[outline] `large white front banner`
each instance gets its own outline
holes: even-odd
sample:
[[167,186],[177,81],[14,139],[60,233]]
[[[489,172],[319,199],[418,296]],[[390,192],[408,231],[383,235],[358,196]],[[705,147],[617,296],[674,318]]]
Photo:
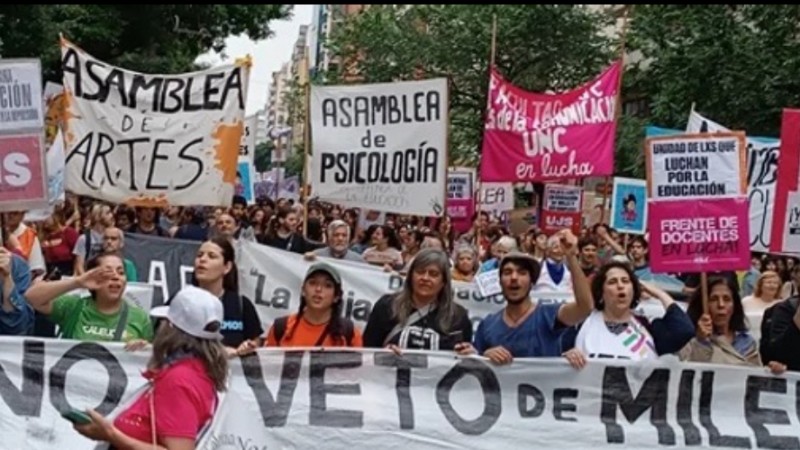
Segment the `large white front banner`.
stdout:
[[440,216],[444,213],[447,177],[448,89],[446,78],[430,80],[341,86],[311,86],[310,112],[312,141],[312,197],[351,207],[425,216]]
[[[254,355],[231,361],[231,376],[211,427],[200,439],[197,448],[204,450],[303,448],[351,449],[356,448],[458,448],[485,449],[533,447],[550,448],[766,448],[800,449],[800,413],[800,374],[792,373],[777,378],[762,370],[698,364],[681,364],[668,359],[647,364],[624,361],[595,360],[578,372],[559,359],[517,359],[509,366],[495,366],[480,357],[456,357],[453,353],[408,351],[400,356],[381,350],[261,349]],[[140,375],[150,352],[125,353],[121,345],[0,337],[0,407],[2,448],[21,450],[94,449],[96,444],[80,436],[60,414],[60,410],[94,408],[113,419],[141,390],[144,380]]]
[[249,59],[241,60],[233,64],[188,74],[156,75],[137,73],[112,66],[96,59],[71,43],[62,39],[62,65],[66,107],[64,124],[67,190],[111,202],[136,206],[188,206],[199,205],[230,206],[235,186],[249,75]]

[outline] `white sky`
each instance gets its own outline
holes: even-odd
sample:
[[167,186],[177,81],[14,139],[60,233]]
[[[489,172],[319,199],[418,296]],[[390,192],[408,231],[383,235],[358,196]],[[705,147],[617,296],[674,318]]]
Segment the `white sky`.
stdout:
[[314,5],[294,5],[292,19],[270,22],[270,26],[273,31],[273,37],[266,40],[254,41],[245,35],[233,36],[226,39],[226,48],[223,53],[227,58],[223,59],[221,55],[215,52],[210,52],[199,57],[197,62],[205,62],[217,65],[228,63],[238,57],[250,54],[253,62],[249,85],[246,114],[250,115],[265,107],[267,101],[269,85],[272,78],[272,72],[280,70],[281,65],[291,59],[292,52],[301,25],[311,25]]

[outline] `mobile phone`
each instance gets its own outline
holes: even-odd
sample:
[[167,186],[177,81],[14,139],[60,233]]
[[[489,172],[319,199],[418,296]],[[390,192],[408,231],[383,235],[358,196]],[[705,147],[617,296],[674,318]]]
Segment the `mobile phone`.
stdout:
[[80,425],[86,425],[92,423],[92,420],[90,416],[84,412],[77,410],[68,410],[61,414],[63,418],[70,421],[75,424]]

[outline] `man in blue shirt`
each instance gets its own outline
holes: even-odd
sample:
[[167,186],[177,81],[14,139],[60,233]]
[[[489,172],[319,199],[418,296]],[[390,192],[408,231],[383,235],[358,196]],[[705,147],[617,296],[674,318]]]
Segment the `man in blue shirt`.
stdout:
[[8,251],[0,246],[0,299],[2,303],[0,307],[0,335],[25,335],[30,334],[34,320],[33,309],[24,298],[24,294],[30,286],[31,280],[30,268],[23,258]]
[[468,344],[462,344],[455,349],[461,354],[477,353],[486,357],[496,364],[510,364],[514,357],[556,357],[561,355],[560,337],[567,328],[585,320],[593,310],[593,302],[590,286],[577,258],[578,252],[577,238],[568,230],[563,230],[557,235],[566,255],[566,263],[571,272],[575,302],[562,304],[534,304],[530,297],[530,292],[540,273],[541,266],[530,254],[511,252],[502,259],[499,267],[501,288],[507,304],[505,308],[484,318],[479,325],[474,340],[474,347]]

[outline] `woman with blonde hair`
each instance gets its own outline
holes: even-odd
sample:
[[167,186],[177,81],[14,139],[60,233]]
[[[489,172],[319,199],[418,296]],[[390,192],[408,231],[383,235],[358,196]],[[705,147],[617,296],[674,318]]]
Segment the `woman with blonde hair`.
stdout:
[[374,306],[363,334],[364,347],[379,348],[387,347],[398,353],[402,349],[453,350],[458,344],[471,342],[473,326],[465,308],[454,301],[448,256],[443,251],[431,248],[421,250],[413,260],[406,276],[404,287],[399,293],[384,295]]
[[151,385],[111,422],[92,409],[87,412],[92,421],[85,425],[73,425],[76,430],[89,439],[108,442],[113,449],[164,449],[173,450],[194,448],[203,429],[212,419],[218,402],[217,393],[226,390],[228,371],[226,351],[222,344],[223,304],[208,291],[192,286],[188,286],[177,293],[170,305],[154,308],[150,313],[155,317],[167,319],[160,327],[153,343],[152,355],[144,375]]
[[777,301],[781,299],[779,291],[781,284],[781,279],[777,272],[767,271],[761,274],[756,283],[753,294],[744,298],[742,304],[745,314],[761,314],[765,310],[771,306]]
[[73,254],[75,255],[74,266],[74,273],[77,277],[86,271],[86,263],[103,252],[104,233],[106,228],[113,227],[115,223],[113,212],[110,206],[103,204],[94,204],[88,217],[89,221],[89,228],[80,235],[77,240],[73,249]]

